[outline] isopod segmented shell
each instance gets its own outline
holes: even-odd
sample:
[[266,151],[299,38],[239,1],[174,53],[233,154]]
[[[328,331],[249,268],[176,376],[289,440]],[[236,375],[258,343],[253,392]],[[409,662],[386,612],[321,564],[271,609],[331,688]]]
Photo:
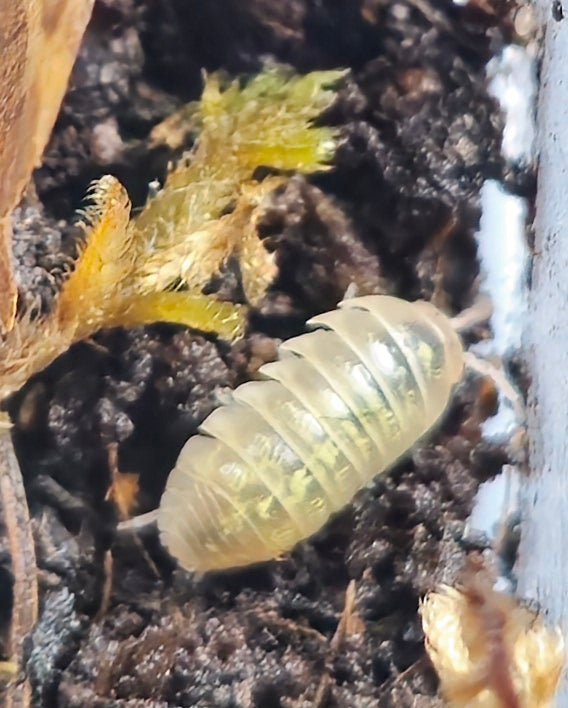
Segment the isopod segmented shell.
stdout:
[[261,366],[263,380],[246,383],[235,389],[232,402],[213,411],[185,445],[170,476],[157,515],[162,541],[183,567],[201,572],[242,566],[276,558],[319,530],[335,512],[343,507],[380,472],[388,468],[434,425],[445,409],[455,384],[462,378],[464,349],[448,318],[427,302],[407,302],[393,297],[376,295],[349,299],[335,310],[315,317],[307,324],[318,328],[281,344],[279,361]]

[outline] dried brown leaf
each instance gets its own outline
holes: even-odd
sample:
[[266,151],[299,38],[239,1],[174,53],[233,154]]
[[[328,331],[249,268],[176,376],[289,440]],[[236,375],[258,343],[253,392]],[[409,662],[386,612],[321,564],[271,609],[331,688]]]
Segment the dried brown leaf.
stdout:
[[10,214],[19,201],[34,168],[38,165],[56,119],[83,33],[91,14],[94,0],[0,0],[0,129],[0,281],[3,286],[0,292],[0,330],[8,330],[13,326],[16,302],[16,289],[11,258],[11,245]]

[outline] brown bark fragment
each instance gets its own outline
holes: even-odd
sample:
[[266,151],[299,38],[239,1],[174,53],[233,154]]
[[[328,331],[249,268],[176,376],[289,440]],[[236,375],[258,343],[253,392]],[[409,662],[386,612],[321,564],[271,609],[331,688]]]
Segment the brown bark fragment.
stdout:
[[11,241],[10,214],[19,201],[34,168],[38,166],[56,119],[83,33],[90,16],[94,0],[59,0],[53,3],[42,0],[0,0],[0,280],[0,332],[10,330],[14,323],[17,292],[11,258]]

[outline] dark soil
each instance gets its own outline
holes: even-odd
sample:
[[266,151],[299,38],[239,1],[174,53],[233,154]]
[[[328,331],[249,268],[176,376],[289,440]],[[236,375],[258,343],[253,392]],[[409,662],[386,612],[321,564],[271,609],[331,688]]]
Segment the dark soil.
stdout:
[[[443,0],[98,0],[43,167],[35,175],[35,191],[15,216],[16,252],[23,301],[39,298],[48,309],[62,272],[77,247],[73,216],[91,180],[110,171],[125,183],[136,205],[144,202],[149,181],[163,177],[170,153],[148,147],[149,130],[183,103],[199,97],[202,69],[254,74],[269,57],[305,70],[345,67],[352,69],[335,103],[322,120],[341,126],[342,140],[332,173],[309,180],[296,177],[276,196],[262,224],[267,246],[276,250],[281,273],[251,323],[249,337],[233,346],[170,325],[106,333],[73,349],[25,387],[9,404],[33,521],[42,589],[40,622],[28,647],[28,665],[37,707],[186,706],[212,707],[439,706],[436,677],[426,658],[418,610],[420,598],[440,581],[453,582],[464,561],[463,527],[479,482],[496,473],[504,454],[480,441],[480,385],[465,381],[435,438],[417,448],[409,459],[365,491],[315,538],[301,545],[287,559],[256,568],[197,579],[176,568],[153,534],[115,536],[116,512],[105,498],[110,482],[107,446],[118,442],[120,470],[140,473],[139,511],[154,509],[182,444],[215,405],[222,388],[235,386],[274,354],[275,340],[300,332],[307,316],[334,307],[351,281],[363,291],[384,291],[410,299],[425,297],[453,313],[475,300],[477,269],[474,235],[479,216],[478,192],[485,178],[509,178],[499,156],[501,120],[484,82],[486,60],[510,37],[509,23],[486,1],[472,0],[465,8]],[[356,582],[356,610],[364,626],[359,634],[336,635],[350,580]],[[112,594],[108,608],[102,603],[112,549]],[[8,584],[9,556],[3,551],[3,588]]]

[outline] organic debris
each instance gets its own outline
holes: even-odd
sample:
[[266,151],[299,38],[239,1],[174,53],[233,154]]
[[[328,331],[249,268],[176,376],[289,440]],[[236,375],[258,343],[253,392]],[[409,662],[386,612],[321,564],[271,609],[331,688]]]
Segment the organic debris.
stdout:
[[[74,343],[87,338],[103,327],[130,327],[160,321],[174,322],[233,338],[243,332],[245,311],[242,306],[218,301],[200,292],[231,256],[240,261],[245,292],[252,303],[260,299],[277,270],[257,234],[256,223],[263,198],[286,179],[275,176],[254,180],[254,171],[259,167],[308,172],[326,168],[335,146],[332,129],[312,127],[311,122],[334,95],[323,86],[338,79],[341,72],[322,72],[295,78],[276,67],[255,78],[243,90],[235,83],[222,91],[219,77],[213,76],[206,83],[203,99],[192,115],[199,116],[201,132],[196,148],[168,175],[165,185],[136,218],[130,219],[131,204],[127,192],[117,179],[106,175],[93,185],[90,195],[92,202],[82,215],[85,240],[83,250],[57,298],[50,314],[42,318],[28,307],[0,343],[0,403]],[[35,560],[21,475],[8,436],[4,434],[0,463],[10,469],[2,477],[0,496],[6,524],[14,575],[14,607],[11,626],[11,653],[18,668],[22,663],[21,643],[33,627],[37,614],[37,588]],[[138,498],[138,475],[118,472],[116,443],[111,444],[109,458],[113,479],[106,498],[114,503],[121,518],[127,517]],[[8,687],[7,701],[20,699],[29,704],[30,688],[26,682]],[[100,613],[107,609],[112,585],[112,558],[107,552],[106,579]],[[9,285],[10,271],[0,273]],[[0,301],[0,316],[7,320]],[[0,268],[5,267],[0,253]]]
[[352,635],[361,634],[365,631],[365,625],[356,608],[356,593],[357,589],[355,580],[351,580],[346,589],[345,596],[345,604],[335,633],[331,641],[331,648],[336,651],[339,650],[344,639]]
[[0,332],[10,330],[14,323],[17,294],[12,265],[10,213],[18,203],[35,167],[37,167],[54,125],[83,33],[91,14],[94,0],[65,0],[55,3],[48,0],[1,0],[0,5],[0,143],[0,284]]
[[242,306],[218,301],[201,291],[232,257],[240,263],[245,294],[251,303],[257,303],[277,274],[272,255],[265,249],[256,229],[264,197],[286,181],[282,175],[255,179],[255,171],[262,166],[285,172],[313,172],[327,169],[335,147],[335,131],[329,127],[316,127],[311,123],[332,100],[334,93],[324,87],[338,81],[343,71],[315,72],[299,78],[276,66],[253,78],[243,89],[235,82],[223,90],[219,75],[207,79],[201,102],[192,115],[202,128],[197,144],[169,174],[163,188],[151,199],[139,215],[131,219],[129,195],[117,179],[107,175],[94,184],[90,193],[92,203],[83,213],[85,245],[73,271],[65,283],[51,314],[38,322],[28,310],[0,345],[0,401],[23,385],[30,376],[44,368],[74,343],[85,339],[104,327],[133,327],[160,321],[182,324],[232,339],[243,333],[246,311]]
[[38,616],[38,586],[34,542],[31,532],[30,519],[19,467],[12,447],[10,435],[10,426],[4,416],[0,418],[0,513],[4,522],[9,551],[13,581],[12,595],[13,599],[8,650],[10,657],[10,662],[2,662],[9,676],[10,665],[14,667],[13,675],[9,677],[8,684],[4,692],[0,691],[0,695],[6,708],[30,705],[31,689],[28,681],[17,674],[24,669],[24,643],[27,636],[32,632]]
[[111,473],[111,484],[105,498],[113,503],[121,520],[126,520],[131,516],[138,503],[139,487],[139,475],[135,473],[125,472],[120,471],[118,463],[118,443],[112,443],[108,449],[109,466]]
[[563,638],[559,628],[548,628],[541,617],[508,595],[493,588],[493,579],[480,557],[472,556],[460,589],[444,586],[427,596],[422,607],[422,616],[428,654],[439,675],[443,693],[452,706],[459,708],[547,708],[552,705],[566,658]]
[[[324,116],[346,136],[334,158],[334,171],[313,177],[295,176],[272,197],[259,227],[264,243],[274,254],[279,275],[248,324],[249,334],[234,345],[181,328],[158,326],[101,332],[93,345],[76,345],[10,400],[16,446],[30,502],[42,592],[41,615],[32,639],[27,666],[36,704],[66,708],[144,705],[270,707],[442,706],[436,674],[427,659],[417,610],[419,599],[436,582],[452,583],[465,555],[461,538],[478,484],[502,466],[505,454],[480,442],[477,429],[462,430],[477,395],[478,380],[466,382],[434,441],[367,490],[311,543],[301,545],[288,560],[195,583],[166,557],[152,532],[137,534],[160,572],[157,578],[131,534],[110,535],[117,516],[105,497],[109,487],[107,446],[120,442],[120,468],[140,474],[139,511],[155,508],[182,444],[217,403],[220,390],[234,387],[273,355],[277,342],[301,332],[308,317],[334,307],[351,281],[412,300],[441,292],[453,313],[470,305],[476,294],[475,232],[478,221],[478,189],[483,180],[500,175],[500,120],[487,91],[485,63],[503,40],[502,23],[469,4],[420,2],[445,16],[444,25],[405,0],[339,0],[335,2],[248,0],[99,0],[43,167],[34,175],[39,204],[26,206],[14,216],[22,299],[41,294],[43,311],[50,312],[61,266],[67,262],[75,237],[68,220],[87,185],[105,170],[125,184],[136,210],[144,203],[148,182],[165,173],[165,162],[198,134],[199,125],[188,122],[180,140],[156,147],[147,139],[154,126],[200,93],[202,67],[235,75],[256,73],[266,57],[293,64],[299,72],[348,65],[352,74],[333,109]],[[337,653],[330,650],[352,578],[357,581],[357,609],[366,631],[344,637]],[[244,302],[234,259],[207,289],[232,302]],[[454,215],[459,223],[443,243],[430,244]],[[360,15],[363,3],[377,18],[372,24]],[[103,163],[100,135],[111,134]],[[111,545],[114,568],[111,578],[106,552]],[[434,269],[444,265],[442,292]]]

